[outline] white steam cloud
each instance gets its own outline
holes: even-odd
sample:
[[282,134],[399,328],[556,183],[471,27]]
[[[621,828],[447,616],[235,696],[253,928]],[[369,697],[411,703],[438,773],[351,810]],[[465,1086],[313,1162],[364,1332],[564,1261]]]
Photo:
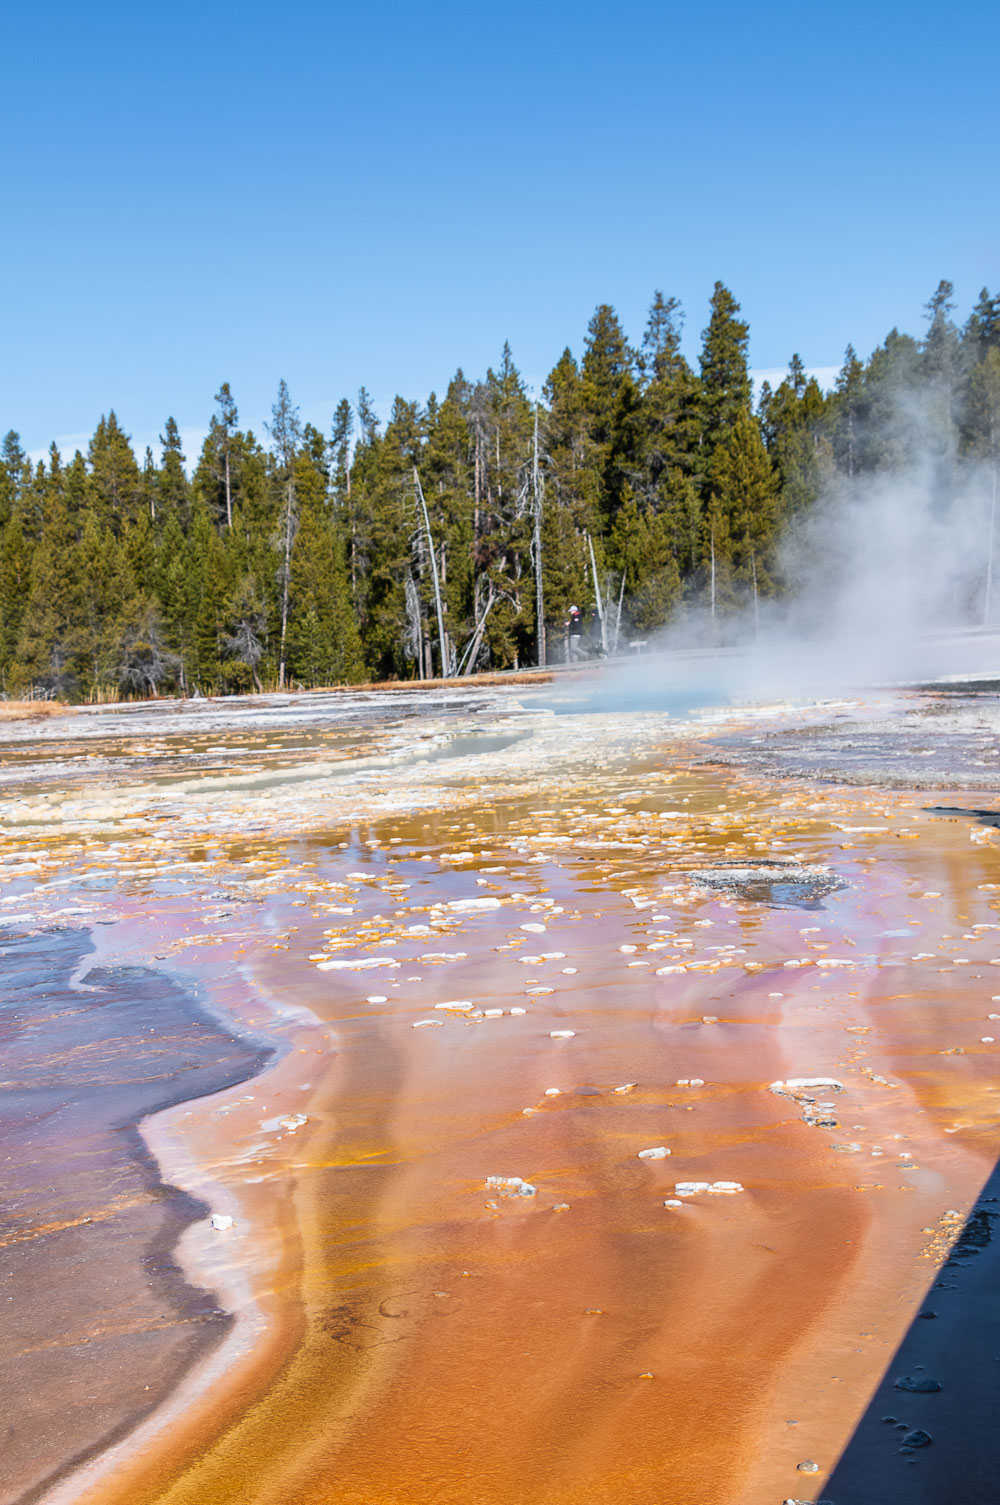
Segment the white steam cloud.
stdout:
[[893,466],[852,479],[836,475],[813,506],[787,525],[779,548],[777,573],[787,585],[784,595],[714,617],[703,603],[682,613],[633,663],[610,667],[590,705],[682,709],[684,704],[826,695],[888,684],[914,684],[948,677],[1000,675],[1000,513],[997,468],[959,457],[942,433],[940,393],[929,387],[896,409],[877,437]]

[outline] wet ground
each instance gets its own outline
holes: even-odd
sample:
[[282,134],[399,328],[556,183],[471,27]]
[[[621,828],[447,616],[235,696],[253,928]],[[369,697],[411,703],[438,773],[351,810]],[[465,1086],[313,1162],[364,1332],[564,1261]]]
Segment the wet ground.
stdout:
[[[30,1385],[39,1416],[64,1402],[90,1423],[95,1461],[46,1495],[48,1501],[392,1505],[758,1502],[821,1498],[840,1454],[923,1481],[960,1430],[947,1393],[907,1396],[909,1430],[942,1399],[932,1444],[884,1459],[850,1438],[976,1203],[998,1153],[995,1014],[1000,1014],[1000,865],[988,826],[927,813],[920,795],[773,778],[706,764],[720,734],[748,742],[783,723],[827,725],[843,704],[611,721],[597,714],[559,719],[497,695],[466,725],[449,715],[420,722],[421,751],[394,742],[381,766],[283,755],[223,729],[244,784],[189,766],[165,791],[144,761],[126,792],[117,772],[39,804],[26,784],[12,790],[1,917],[33,947],[53,922],[90,928],[104,984],[132,979],[128,1018],[176,1063],[198,1021],[234,1063],[270,1040],[274,1064],[230,1090],[188,1099],[142,1120],[142,1133],[178,1203],[177,1230],[202,1205],[175,1248],[174,1312],[200,1311],[205,1348],[133,1363],[126,1385],[31,1371],[31,1341],[17,1336],[3,1362],[13,1384]],[[114,1393],[136,1428],[109,1450],[99,1400]],[[40,1226],[50,1153],[36,1167],[22,1230]],[[38,1287],[63,1278],[59,1248],[35,1240]],[[5,1499],[30,1499],[25,1463],[8,1461]],[[116,1242],[121,1269],[143,1270],[139,1244]],[[151,971],[180,1012],[157,1015]],[[84,1198],[93,1217],[114,1195],[95,1184]],[[152,1369],[170,1399],[148,1408]],[[132,1077],[110,1050],[106,1082]],[[143,1309],[123,1284],[118,1316]],[[56,1019],[49,1048],[72,1061]],[[36,1298],[24,1303],[28,1325],[44,1318]],[[80,1295],[80,1322],[104,1298]]]
[[744,731],[720,738],[710,760],[717,765],[751,769],[774,777],[815,780],[841,784],[922,790],[953,789],[996,790],[1000,779],[1000,694],[967,685],[957,689],[934,687],[885,697],[869,705],[861,719],[848,708],[837,707],[808,725]]
[[261,1069],[271,1052],[236,1039],[164,974],[149,968],[92,968],[86,930],[42,929],[7,937],[2,948],[3,991],[0,1008],[3,1169],[0,1382],[4,1498],[39,1499],[52,1475],[108,1445],[161,1402],[192,1363],[231,1323],[212,1292],[187,1284],[173,1257],[178,1237],[206,1209],[165,1182],[136,1127],[143,1116],[180,1101],[228,1087]]

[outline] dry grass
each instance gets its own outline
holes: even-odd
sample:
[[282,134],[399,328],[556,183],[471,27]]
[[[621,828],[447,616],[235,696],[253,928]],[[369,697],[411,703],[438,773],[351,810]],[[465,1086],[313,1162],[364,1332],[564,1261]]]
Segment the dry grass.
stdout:
[[550,683],[555,676],[549,670],[537,670],[516,674],[483,673],[444,679],[390,680],[312,688],[301,693],[309,694],[352,693],[363,691],[438,690],[442,688],[475,687],[495,687],[522,688],[527,684]]
[[66,703],[54,701],[12,701],[0,701],[0,722],[27,720],[46,720],[56,716],[75,714],[75,709]]

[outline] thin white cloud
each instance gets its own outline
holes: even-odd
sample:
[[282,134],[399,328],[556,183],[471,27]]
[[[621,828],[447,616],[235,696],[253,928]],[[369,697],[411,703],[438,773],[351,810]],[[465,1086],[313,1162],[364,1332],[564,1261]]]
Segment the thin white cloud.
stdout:
[[[774,390],[788,375],[787,367],[782,368],[751,368],[750,375],[756,395],[763,384],[766,380]],[[841,368],[837,366],[822,366],[820,367],[805,368],[807,377],[814,377],[822,390],[827,391],[832,389]]]

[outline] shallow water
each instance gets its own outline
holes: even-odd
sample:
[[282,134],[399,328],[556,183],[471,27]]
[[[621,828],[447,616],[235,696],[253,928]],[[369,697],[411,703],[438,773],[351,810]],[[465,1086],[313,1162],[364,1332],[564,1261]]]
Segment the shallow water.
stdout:
[[[954,1236],[944,1212],[969,1207],[996,1156],[995,1042],[986,1043],[998,903],[996,852],[957,823],[930,819],[913,798],[782,786],[692,766],[691,748],[651,721],[639,746],[585,727],[574,767],[558,768],[544,733],[448,764],[422,812],[395,810],[391,777],[365,790],[361,822],[355,795],[254,793],[244,813],[263,829],[220,831],[217,807],[152,821],[113,847],[86,833],[39,858],[23,838],[32,884],[58,871],[116,922],[98,931],[102,966],[155,959],[244,1031],[266,1030],[281,1059],[253,1083],[158,1114],[144,1129],[177,1184],[235,1217],[231,1230],[195,1224],[178,1251],[190,1282],[213,1289],[248,1341],[199,1393],[199,1358],[166,1434],[149,1421],[107,1477],[67,1483],[58,1498],[140,1502],[426,1502],[729,1501],[760,1505],[801,1491],[797,1462],[818,1459],[820,1489]],[[802,907],[705,887],[697,870],[788,860],[826,869],[843,886]],[[809,1105],[768,1085],[812,1076],[837,1078],[827,1128],[808,1123]],[[523,1177],[535,1195],[508,1196],[485,1184],[489,1177]],[[675,1195],[678,1183],[723,1181],[743,1190]]]
[[206,1210],[163,1181],[135,1126],[143,1116],[195,1095],[220,1090],[260,1070],[270,1052],[236,1040],[166,976],[149,968],[89,969],[86,932],[58,929],[8,937],[4,943],[0,1033],[3,1044],[2,1286],[5,1318],[0,1343],[0,1406],[4,1417],[3,1498],[33,1499],[54,1471],[114,1440],[163,1398],[203,1350],[213,1345],[231,1321],[211,1292],[187,1285],[172,1254],[182,1230]]

